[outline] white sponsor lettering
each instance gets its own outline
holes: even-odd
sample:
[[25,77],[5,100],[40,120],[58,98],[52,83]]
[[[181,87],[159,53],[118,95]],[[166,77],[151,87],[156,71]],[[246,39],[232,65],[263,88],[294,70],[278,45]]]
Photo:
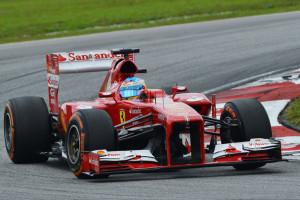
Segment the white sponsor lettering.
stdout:
[[124,56],[120,54],[114,55],[116,54],[111,54],[111,52],[109,51],[100,51],[98,52],[78,52],[60,53],[59,56],[59,62],[67,62],[82,61],[86,61],[99,60],[106,59],[121,58]]
[[59,75],[55,75],[55,74],[48,73],[47,75],[48,83],[48,87],[58,89],[59,85]]
[[141,114],[142,113],[141,109],[137,108],[133,108],[129,110],[129,113],[132,114]]
[[259,139],[251,139],[249,143],[249,146],[256,147],[258,147],[267,146],[271,144],[269,140],[263,139],[257,138]]
[[96,154],[99,156],[100,163],[102,161],[107,161],[107,162],[111,161],[113,162],[117,161],[120,162],[124,161],[135,162],[146,162],[144,161],[150,162],[154,162],[156,163],[157,161],[154,156],[153,156],[149,150],[141,150],[121,151],[114,151],[100,150],[96,150],[92,152]]

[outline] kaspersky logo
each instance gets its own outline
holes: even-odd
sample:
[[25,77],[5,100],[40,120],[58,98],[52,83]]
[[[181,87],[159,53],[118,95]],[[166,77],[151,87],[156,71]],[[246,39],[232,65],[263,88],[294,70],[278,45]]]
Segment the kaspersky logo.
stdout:
[[100,52],[82,53],[74,52],[64,53],[58,54],[58,62],[68,62],[85,61],[97,60],[108,59],[119,58],[123,58],[123,55],[116,55],[112,54],[107,51],[108,52]]

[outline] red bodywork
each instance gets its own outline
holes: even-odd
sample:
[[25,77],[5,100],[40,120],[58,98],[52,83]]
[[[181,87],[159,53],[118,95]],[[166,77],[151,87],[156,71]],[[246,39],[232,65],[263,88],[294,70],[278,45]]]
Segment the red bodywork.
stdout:
[[[101,162],[99,155],[93,152],[87,153],[81,153],[83,164],[83,171],[97,173],[114,173],[132,171],[138,171],[152,169],[197,167],[223,165],[231,165],[245,161],[254,160],[260,162],[272,162],[279,159],[271,158],[269,154],[265,152],[248,155],[238,154],[231,156],[230,158],[226,157],[220,159],[216,159],[212,162],[206,162],[204,142],[204,123],[203,115],[208,115],[212,111],[215,116],[215,101],[211,101],[204,95],[200,93],[179,93],[171,95],[167,95],[163,89],[147,89],[143,92],[148,96],[145,99],[123,100],[119,94],[119,88],[124,79],[128,77],[135,76],[138,71],[138,67],[134,60],[133,53],[126,59],[122,55],[116,56],[112,55],[106,52],[107,56],[103,54],[99,59],[104,58],[112,58],[111,66],[106,68],[107,74],[99,91],[98,98],[92,101],[86,101],[68,102],[58,105],[58,90],[60,70],[60,64],[67,62],[76,62],[78,63],[91,60],[95,60],[95,53],[87,54],[82,54],[76,57],[75,53],[69,53],[64,55],[58,54],[51,54],[47,55],[47,61],[49,101],[50,112],[52,116],[57,116],[58,119],[56,127],[59,134],[63,136],[67,134],[67,128],[70,119],[75,112],[81,109],[85,109],[94,108],[104,110],[110,115],[114,126],[120,124],[138,116],[152,114],[151,122],[146,120],[138,125],[157,124],[162,124],[165,130],[166,162],[162,163],[132,162],[121,162],[117,163],[105,162]],[[191,161],[183,163],[172,162],[170,142],[175,124],[188,124],[192,127],[191,136],[192,140],[198,140],[193,144],[195,149],[189,149],[195,156]]]

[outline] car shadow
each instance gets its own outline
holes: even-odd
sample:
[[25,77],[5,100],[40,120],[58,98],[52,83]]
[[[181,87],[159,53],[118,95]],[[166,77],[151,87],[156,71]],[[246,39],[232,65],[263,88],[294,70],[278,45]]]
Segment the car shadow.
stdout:
[[69,168],[66,160],[59,158],[53,158],[49,159],[47,162],[43,163],[40,163],[40,165],[46,166],[51,168],[55,168],[56,169],[70,172],[70,169]]
[[199,169],[184,169],[173,171],[175,170],[167,171],[162,171],[130,174],[130,173],[125,174],[111,175],[107,178],[88,179],[87,181],[95,183],[115,182],[148,181],[158,180],[179,179],[184,179],[207,178],[223,177],[236,176],[244,176],[267,175],[272,175],[277,174],[283,172],[280,170],[276,170],[268,168],[263,168],[254,170],[240,171],[235,170],[228,167],[219,167],[212,169],[213,168],[207,169],[209,168],[203,169],[205,168]]
[[[278,174],[279,173],[283,173],[283,171],[277,168],[276,169],[266,166],[258,169],[252,170],[240,171],[236,170],[229,166],[227,167],[214,167],[204,168],[182,169],[173,169],[155,170],[147,172],[139,173],[135,173],[113,174],[106,178],[98,178],[78,179],[79,181],[92,182],[90,183],[125,182],[148,181],[158,180],[179,179],[211,178],[219,177],[242,176],[268,175]],[[40,163],[40,165],[46,166],[50,168],[54,168],[54,169],[63,171],[70,174],[75,179],[77,179],[71,172],[66,161],[62,159],[51,159],[45,163]]]

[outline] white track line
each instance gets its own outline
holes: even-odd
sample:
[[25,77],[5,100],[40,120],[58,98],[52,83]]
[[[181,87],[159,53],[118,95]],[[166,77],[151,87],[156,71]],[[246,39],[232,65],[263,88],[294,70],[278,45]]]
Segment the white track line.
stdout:
[[287,69],[286,68],[284,69],[275,70],[270,72],[265,73],[253,76],[237,81],[226,84],[223,85],[209,90],[204,91],[201,93],[207,94],[211,94],[220,91],[225,90],[231,88],[233,88],[240,85],[245,84],[249,82],[257,80],[267,76],[273,75],[279,73],[286,71],[293,70],[299,68],[298,64],[297,66],[294,66]]

